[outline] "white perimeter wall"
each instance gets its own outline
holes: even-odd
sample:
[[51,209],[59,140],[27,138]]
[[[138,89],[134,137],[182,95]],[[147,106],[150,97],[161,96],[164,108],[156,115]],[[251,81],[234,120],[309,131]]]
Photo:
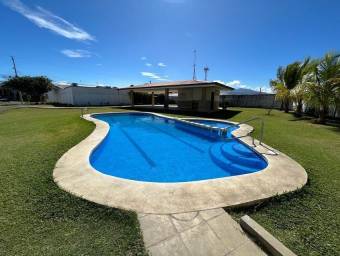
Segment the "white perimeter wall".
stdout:
[[57,103],[62,104],[73,105],[73,97],[71,88],[67,88],[65,89],[53,89],[47,93],[47,100],[45,100],[49,103]]
[[48,95],[47,103],[55,103],[71,105],[79,106],[96,105],[126,105],[130,104],[130,99],[127,91],[121,91],[116,88],[92,87],[72,86],[74,87],[68,87],[64,89],[54,89],[46,94]]

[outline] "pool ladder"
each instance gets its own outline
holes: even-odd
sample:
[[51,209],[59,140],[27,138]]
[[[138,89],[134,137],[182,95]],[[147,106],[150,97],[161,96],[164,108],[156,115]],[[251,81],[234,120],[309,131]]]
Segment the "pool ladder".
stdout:
[[[228,132],[228,130],[234,127],[238,127],[239,125],[248,123],[255,120],[259,120],[261,124],[260,132],[259,145],[262,145],[264,129],[264,121],[262,118],[258,117],[253,117],[251,118],[236,124],[234,124],[228,127],[221,129],[221,133],[220,134],[223,138]],[[247,136],[251,136],[252,140],[252,144],[256,147],[254,135],[253,137],[252,134],[255,130],[255,127],[254,129],[246,134],[246,135],[235,137],[233,138],[239,138]]]

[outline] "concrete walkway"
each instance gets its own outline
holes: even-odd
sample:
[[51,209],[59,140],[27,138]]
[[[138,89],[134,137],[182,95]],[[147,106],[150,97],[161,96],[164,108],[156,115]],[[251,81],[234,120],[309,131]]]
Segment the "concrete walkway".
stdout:
[[158,256],[162,255],[176,256],[188,255],[197,256],[223,256],[228,255],[233,256],[250,255],[254,256],[261,255],[266,255],[243,231],[237,222],[236,222],[221,208],[216,209],[176,214],[163,215],[147,214],[138,214],[139,219],[144,238],[144,243],[151,256]]

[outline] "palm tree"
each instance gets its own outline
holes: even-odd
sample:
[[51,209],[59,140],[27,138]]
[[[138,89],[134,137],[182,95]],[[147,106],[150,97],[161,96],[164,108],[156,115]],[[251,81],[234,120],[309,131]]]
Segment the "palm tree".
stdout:
[[340,54],[328,53],[320,60],[319,60],[313,69],[313,73],[309,80],[308,85],[308,95],[309,100],[313,105],[319,109],[319,117],[318,121],[321,123],[325,123],[325,119],[330,105],[335,104],[339,101],[340,75]]
[[[271,86],[276,93],[276,97],[281,100],[284,104],[284,108],[286,113],[289,111],[290,103],[292,99],[297,101],[297,111],[300,115],[302,110],[303,91],[304,93],[303,79],[307,73],[307,69],[310,59],[308,58],[301,62],[297,61],[284,67],[279,67],[277,72],[277,76],[276,80],[271,80],[270,83]],[[296,88],[295,92],[292,91]]]
[[272,89],[276,94],[276,99],[281,101],[282,104],[280,105],[283,106],[284,104],[285,111],[288,112],[289,106],[290,93],[288,89],[285,86],[283,78],[284,69],[283,67],[279,67],[277,73],[277,79],[273,80],[270,81],[270,85]]
[[300,67],[298,67],[298,73],[299,75],[298,82],[295,86],[291,91],[291,97],[293,101],[294,101],[296,105],[296,109],[295,113],[300,116],[302,115],[302,111],[303,103],[307,98],[308,90],[308,83],[312,76],[313,71],[318,63],[316,60],[311,60],[308,58],[304,60],[304,62],[300,64]]

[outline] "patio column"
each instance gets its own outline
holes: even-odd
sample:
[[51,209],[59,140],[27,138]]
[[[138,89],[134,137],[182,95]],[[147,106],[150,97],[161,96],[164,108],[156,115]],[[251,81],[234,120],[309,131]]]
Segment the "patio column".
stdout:
[[151,95],[152,103],[152,107],[153,107],[155,103],[154,98],[154,92],[152,92]]
[[131,106],[134,107],[134,92],[132,91],[130,91],[130,94]]
[[165,89],[164,105],[164,109],[165,107],[166,109],[169,108],[169,89]]

